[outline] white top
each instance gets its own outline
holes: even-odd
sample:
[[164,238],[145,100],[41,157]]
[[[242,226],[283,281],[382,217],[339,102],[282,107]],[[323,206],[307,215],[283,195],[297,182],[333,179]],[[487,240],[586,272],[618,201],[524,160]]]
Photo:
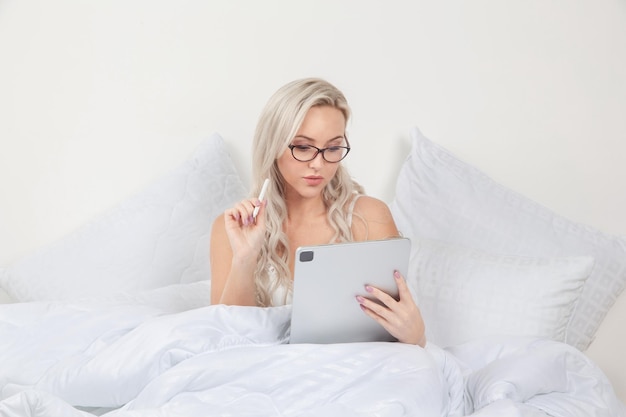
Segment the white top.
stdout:
[[[273,306],[279,306],[283,305],[292,304],[292,290],[291,286],[283,285],[285,284],[278,283],[271,297]],[[268,273],[270,281],[275,282],[278,280],[276,272],[274,268],[270,266]]]

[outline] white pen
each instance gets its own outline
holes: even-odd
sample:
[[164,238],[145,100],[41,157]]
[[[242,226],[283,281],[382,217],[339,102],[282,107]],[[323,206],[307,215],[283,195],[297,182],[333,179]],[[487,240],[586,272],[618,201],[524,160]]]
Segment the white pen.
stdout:
[[[265,194],[269,184],[269,178],[266,178],[262,186],[260,193],[258,197],[258,200],[262,202],[265,196]],[[256,206],[253,211],[253,219],[257,219],[256,218],[260,209],[260,206]]]

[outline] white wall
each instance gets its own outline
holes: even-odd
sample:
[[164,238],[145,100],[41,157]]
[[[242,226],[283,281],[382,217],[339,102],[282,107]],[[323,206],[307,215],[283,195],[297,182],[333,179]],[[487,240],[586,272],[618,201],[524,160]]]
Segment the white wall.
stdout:
[[[244,178],[249,179],[249,146],[257,116],[270,93],[290,79],[321,75],[344,90],[355,113],[349,131],[353,150],[347,162],[352,172],[371,194],[390,202],[396,175],[407,149],[409,128],[417,124],[423,133],[506,185],[575,220],[614,234],[626,234],[626,140],[626,2],[620,0],[573,2],[569,0],[489,1],[387,1],[359,0],[302,2],[290,1],[161,1],[0,0],[0,266],[60,237],[186,158],[203,137],[216,130],[226,138]],[[620,388],[626,393],[626,365],[617,366],[604,357],[605,347],[594,355]],[[606,349],[626,349],[625,334],[606,330],[605,338],[612,338]],[[612,318],[615,327],[626,314],[626,302],[621,302]]]

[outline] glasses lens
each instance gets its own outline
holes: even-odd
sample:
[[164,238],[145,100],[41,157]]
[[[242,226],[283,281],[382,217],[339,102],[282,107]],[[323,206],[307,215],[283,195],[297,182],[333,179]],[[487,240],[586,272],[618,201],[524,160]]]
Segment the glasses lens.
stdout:
[[294,158],[300,161],[307,161],[311,160],[315,157],[317,153],[317,149],[313,147],[306,145],[300,145],[292,147],[292,154]]
[[348,151],[346,147],[328,147],[324,152],[324,158],[329,162],[338,162],[342,160],[346,155]]

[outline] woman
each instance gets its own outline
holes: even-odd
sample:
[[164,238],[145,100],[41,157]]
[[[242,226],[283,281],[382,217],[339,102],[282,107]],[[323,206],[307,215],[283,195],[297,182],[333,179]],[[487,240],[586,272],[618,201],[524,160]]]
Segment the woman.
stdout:
[[[212,304],[272,306],[289,303],[293,278],[295,249],[301,246],[338,242],[382,239],[399,236],[398,231],[387,205],[377,199],[363,195],[363,188],[352,180],[340,161],[347,156],[350,146],[345,131],[350,112],[346,99],[338,89],[322,79],[301,79],[283,86],[268,101],[258,122],[253,145],[253,176],[256,180],[255,193],[259,191],[264,178],[270,179],[264,202],[254,198],[241,201],[214,221],[211,238]],[[394,275],[399,289],[399,301],[375,287],[366,286],[365,290],[383,305],[359,295],[356,300],[366,314],[376,321],[401,342],[425,345],[423,320],[402,276],[396,271]],[[252,218],[256,206],[259,214]]]

